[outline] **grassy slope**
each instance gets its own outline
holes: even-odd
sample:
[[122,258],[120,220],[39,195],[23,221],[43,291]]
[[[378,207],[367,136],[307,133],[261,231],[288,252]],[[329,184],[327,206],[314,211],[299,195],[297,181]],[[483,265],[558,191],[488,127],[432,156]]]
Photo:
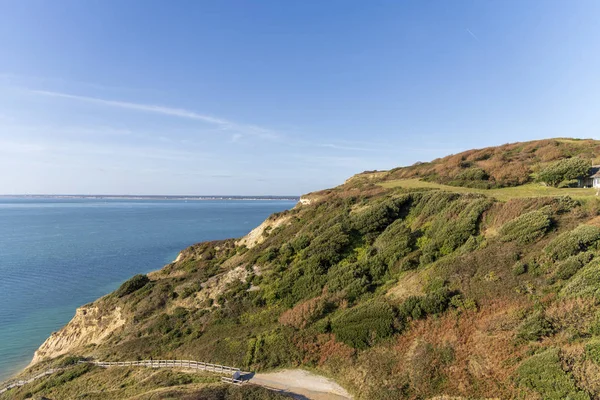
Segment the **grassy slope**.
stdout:
[[0,395],[0,399],[18,399],[39,398],[43,396],[50,399],[73,399],[82,398],[94,400],[112,399],[117,400],[133,399],[140,400],[150,399],[225,400],[251,399],[260,400],[281,400],[290,398],[261,388],[250,386],[243,388],[221,384],[219,377],[173,370],[156,370],[141,368],[134,368],[118,367],[107,369],[85,365],[78,365],[66,371],[37,381],[36,382]]
[[569,196],[575,199],[585,200],[596,196],[596,189],[568,188],[557,188],[545,186],[535,183],[524,184],[520,186],[492,189],[482,189],[444,185],[434,182],[429,182],[416,179],[400,179],[398,180],[391,180],[380,183],[380,185],[386,188],[395,188],[416,189],[423,188],[436,189],[453,192],[464,193],[474,193],[483,194],[497,199],[503,201],[519,198],[548,197],[552,197]]
[[[375,173],[369,172],[357,175],[354,180],[366,179],[378,182],[401,179],[422,179],[432,182],[457,186],[469,186],[483,188],[489,188],[517,186],[534,181],[537,174],[545,167],[554,161],[570,157],[578,157],[596,164],[600,163],[600,141],[588,139],[584,140],[574,139],[548,139],[535,141],[509,144],[501,146],[471,150],[449,156],[424,163],[418,163],[412,166],[394,169]],[[484,173],[481,181],[474,182],[469,180],[465,175],[470,170],[478,170]]]
[[[577,201],[536,186],[527,186],[484,191],[444,186],[407,178],[397,188],[398,171],[373,179],[362,175],[340,187],[310,195],[313,204],[281,213],[289,222],[264,233],[263,242],[249,249],[230,240],[191,246],[181,260],[152,275],[152,281],[132,292],[110,295],[94,303],[106,313],[120,305],[128,323],[101,344],[75,349],[74,354],[116,360],[143,358],[189,358],[260,370],[291,366],[308,367],[335,378],[362,399],[425,398],[443,394],[473,398],[597,398],[600,394],[600,310],[598,306],[600,278],[600,203],[586,192],[586,201]],[[579,148],[580,142],[553,142],[559,153]],[[546,148],[535,142],[518,145],[523,149]],[[88,391],[101,386],[100,380],[90,379]],[[512,147],[502,150],[523,161]]]

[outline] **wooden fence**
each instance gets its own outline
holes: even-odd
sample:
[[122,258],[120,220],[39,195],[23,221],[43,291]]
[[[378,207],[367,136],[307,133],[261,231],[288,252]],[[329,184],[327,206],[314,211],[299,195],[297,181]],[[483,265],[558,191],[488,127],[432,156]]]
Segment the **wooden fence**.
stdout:
[[[151,360],[129,361],[116,362],[96,361],[87,361],[83,360],[78,362],[80,364],[92,364],[103,368],[119,366],[121,367],[136,366],[154,368],[176,368],[191,369],[227,375],[220,380],[227,383],[240,384],[246,382],[239,379],[234,379],[233,376],[236,372],[241,372],[239,368],[190,360]],[[66,369],[67,368],[50,369],[31,378],[26,380],[9,381],[6,386],[0,389],[0,394],[14,388],[23,386],[44,377]]]
[[13,388],[23,386],[27,384],[31,383],[36,380],[63,370],[65,368],[57,368],[55,369],[50,369],[31,378],[26,380],[20,380],[12,381],[6,386],[0,389],[0,394],[1,394]]
[[193,369],[216,373],[230,375],[240,370],[239,368],[190,360],[142,360],[140,361],[108,362],[100,361],[79,361],[79,363],[88,363],[102,367],[125,366],[139,366],[153,368],[178,368]]

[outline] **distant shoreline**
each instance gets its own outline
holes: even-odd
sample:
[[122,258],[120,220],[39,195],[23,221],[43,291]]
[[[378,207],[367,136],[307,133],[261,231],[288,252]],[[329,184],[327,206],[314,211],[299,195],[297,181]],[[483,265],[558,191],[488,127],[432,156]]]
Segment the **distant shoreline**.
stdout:
[[212,195],[206,196],[162,195],[0,195],[0,199],[81,199],[104,200],[190,200],[194,201],[207,200],[260,200],[283,201],[299,201],[300,196],[226,196]]

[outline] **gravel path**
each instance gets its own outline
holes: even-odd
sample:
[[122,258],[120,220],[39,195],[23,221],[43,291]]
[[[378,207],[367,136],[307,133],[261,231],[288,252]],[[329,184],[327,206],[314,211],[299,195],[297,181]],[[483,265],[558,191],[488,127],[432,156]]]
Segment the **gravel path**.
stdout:
[[249,382],[257,385],[279,389],[294,395],[297,399],[324,400],[349,400],[353,398],[348,392],[335,382],[327,378],[309,372],[304,370],[294,369],[296,370],[284,370],[272,373],[257,374],[252,377]]

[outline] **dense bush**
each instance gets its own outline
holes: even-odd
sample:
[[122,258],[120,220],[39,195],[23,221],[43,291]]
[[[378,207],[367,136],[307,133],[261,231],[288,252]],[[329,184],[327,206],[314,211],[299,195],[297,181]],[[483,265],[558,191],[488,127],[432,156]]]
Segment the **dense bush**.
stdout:
[[439,314],[445,311],[450,304],[451,299],[455,293],[451,292],[448,288],[443,287],[423,296],[412,296],[406,299],[401,305],[398,310],[398,315],[400,319],[405,321],[409,319],[418,319],[423,318],[430,314]]
[[434,261],[438,258],[449,254],[467,242],[473,235],[477,234],[479,222],[481,215],[491,206],[492,202],[486,198],[481,198],[467,199],[455,202],[443,212],[433,221],[426,234],[426,239],[422,248],[421,264],[426,264]]
[[202,388],[194,393],[178,393],[173,396],[167,398],[176,398],[184,400],[288,400],[293,397],[258,386],[252,385],[244,385],[240,386],[234,385],[220,385],[218,386],[211,386]]
[[552,163],[540,172],[538,176],[541,181],[555,187],[559,185],[561,182],[575,179],[586,176],[588,175],[591,168],[589,161],[574,156],[573,158],[563,159]]
[[544,337],[552,335],[555,332],[551,322],[545,317],[544,313],[540,311],[535,313],[526,319],[518,328],[517,337],[526,341],[537,341]]
[[575,400],[590,400],[590,396],[585,392],[577,388],[571,375],[562,370],[558,349],[552,348],[541,353],[534,355],[526,360],[518,367],[516,379],[518,384],[531,390],[538,393],[543,399],[550,400],[562,400],[566,399]]
[[592,225],[581,225],[571,231],[563,233],[554,239],[546,246],[544,250],[549,257],[554,260],[562,260],[567,258],[587,249],[595,244],[600,240],[600,228]]
[[403,207],[410,201],[411,197],[407,195],[401,197],[388,199],[382,201],[376,202],[365,210],[352,215],[352,227],[363,235],[365,235],[365,239],[370,242],[376,237],[378,233],[382,231],[395,220],[400,217]]
[[544,210],[538,210],[526,213],[525,213],[506,223],[501,227],[499,232],[502,241],[517,241],[518,243],[525,244],[532,242],[542,237],[552,225],[552,220]]
[[450,345],[437,347],[429,343],[418,343],[414,349],[410,362],[410,368],[408,373],[411,385],[419,396],[416,398],[425,398],[426,394],[439,392],[447,377],[447,366],[451,364],[455,357],[454,350]]
[[350,242],[350,237],[341,223],[337,223],[328,229],[312,241],[304,251],[304,257],[307,258],[312,257],[318,260],[323,265],[330,265],[334,264],[340,260],[344,249]]
[[518,276],[523,274],[527,272],[528,268],[528,266],[525,262],[519,261],[513,266],[512,271],[513,275]]
[[310,299],[297,305],[293,308],[286,311],[279,317],[279,322],[284,325],[291,326],[297,329],[305,328],[307,325],[315,321],[323,316],[327,309],[327,303],[325,299],[321,297]]
[[115,293],[118,297],[122,297],[126,295],[130,294],[144,287],[150,281],[147,275],[139,274],[134,276],[125,282],[119,287]]
[[567,280],[577,273],[581,268],[589,263],[593,258],[594,254],[590,252],[584,252],[568,258],[561,262],[556,265],[556,269],[555,276],[560,279]]
[[352,347],[359,349],[364,349],[371,346],[381,339],[391,336],[394,332],[394,321],[395,317],[392,307],[384,301],[372,301],[344,311],[332,319],[331,324],[331,328],[337,339]]
[[600,293],[600,261],[595,260],[577,272],[563,288],[560,293],[562,296],[569,297],[575,297],[592,296],[599,297]]
[[456,175],[455,179],[460,180],[479,181],[484,180],[488,180],[489,176],[486,171],[481,168],[475,167],[471,167],[463,171]]
[[388,268],[392,267],[395,263],[411,252],[415,243],[415,238],[410,230],[402,220],[397,220],[390,225],[389,225],[381,235],[375,240],[374,245],[378,252],[382,260]]
[[50,389],[54,387],[60,386],[81,376],[91,371],[94,367],[90,364],[79,364],[75,366],[61,371],[60,371],[49,378],[37,386],[34,390],[34,392],[37,392]]
[[436,216],[440,214],[456,200],[461,196],[457,193],[442,191],[434,191],[421,194],[421,196],[413,195],[415,197],[413,206],[411,207],[410,216],[416,220],[423,221],[432,216]]
[[587,358],[597,364],[600,365],[600,342],[598,339],[594,339],[586,344],[585,349],[585,353]]
[[272,331],[263,333],[249,340],[247,344],[247,351],[245,357],[245,362],[246,366],[258,369],[272,368],[282,366],[293,364],[298,361],[299,355],[297,350],[290,339],[290,337],[286,330],[280,328]]
[[368,266],[362,263],[355,262],[349,264],[341,263],[331,268],[328,273],[327,278],[327,283],[328,287],[331,292],[344,292],[345,298],[351,302],[353,302],[370,288],[371,280]]

